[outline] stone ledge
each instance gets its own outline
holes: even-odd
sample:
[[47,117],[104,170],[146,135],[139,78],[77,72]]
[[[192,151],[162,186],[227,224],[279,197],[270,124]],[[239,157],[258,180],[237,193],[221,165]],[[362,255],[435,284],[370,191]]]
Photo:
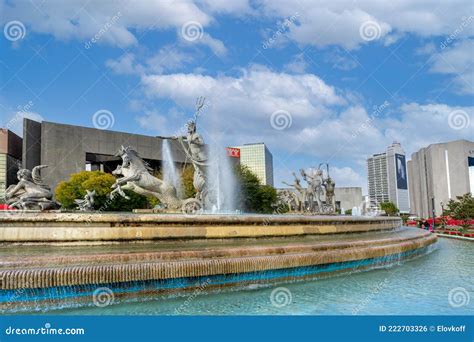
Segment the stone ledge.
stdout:
[[334,250],[308,251],[286,254],[283,249],[282,254],[272,255],[183,260],[160,262],[145,262],[124,264],[92,265],[36,268],[24,268],[0,271],[1,289],[38,288],[87,284],[99,284],[157,279],[165,279],[235,273],[240,273],[324,264],[366,259],[401,253],[425,247],[435,242],[437,238],[433,235],[420,234],[418,238],[402,242],[389,243],[376,246],[361,246]]
[[180,215],[132,214],[98,214],[40,213],[34,216],[30,213],[14,215],[2,213],[0,217],[0,242],[46,242],[117,241],[168,239],[212,239],[235,238],[263,238],[275,236],[287,236],[332,234],[387,230],[395,229],[401,227],[401,219],[393,217],[354,217],[300,216],[284,215],[280,216],[264,215],[202,215],[191,217]]

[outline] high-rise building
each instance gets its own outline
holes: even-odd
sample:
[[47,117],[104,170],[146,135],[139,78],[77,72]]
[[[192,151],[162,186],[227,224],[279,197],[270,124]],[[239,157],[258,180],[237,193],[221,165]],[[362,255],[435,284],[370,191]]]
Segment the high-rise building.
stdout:
[[432,144],[412,154],[411,159],[408,163],[411,211],[418,216],[424,218],[432,216],[434,207],[435,215],[442,215],[442,204],[445,205],[449,200],[470,192],[474,194],[474,142],[466,140],[456,140],[451,142]]
[[0,199],[4,198],[6,188],[11,185],[17,182],[16,174],[21,164],[22,150],[22,139],[14,133],[6,129],[0,129]]
[[371,203],[393,202],[399,209],[401,213],[408,213],[410,209],[408,189],[408,177],[406,167],[405,153],[399,142],[395,142],[389,146],[385,152],[375,154],[367,159],[368,189],[368,193]]
[[240,164],[246,166],[257,175],[262,184],[274,186],[273,171],[273,156],[264,143],[256,143],[254,144],[245,144],[236,148],[240,149]]

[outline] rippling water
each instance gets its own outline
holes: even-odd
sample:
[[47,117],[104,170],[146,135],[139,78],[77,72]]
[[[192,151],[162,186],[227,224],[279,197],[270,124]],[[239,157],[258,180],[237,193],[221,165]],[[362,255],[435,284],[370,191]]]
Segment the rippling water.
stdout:
[[146,302],[117,304],[102,308],[91,308],[73,309],[53,312],[57,314],[121,315],[172,315],[177,313],[192,315],[327,315],[335,314],[354,315],[439,315],[443,314],[458,315],[472,314],[474,310],[474,244],[470,242],[446,239],[440,239],[436,250],[429,254],[390,268],[381,269],[300,283],[285,284],[268,288],[247,288],[236,291],[207,294],[198,292],[191,293],[188,297],[152,300]]

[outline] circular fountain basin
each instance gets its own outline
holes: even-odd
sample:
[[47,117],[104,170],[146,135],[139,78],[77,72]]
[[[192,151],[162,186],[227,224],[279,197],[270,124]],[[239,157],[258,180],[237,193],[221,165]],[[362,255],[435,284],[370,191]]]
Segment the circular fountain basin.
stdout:
[[0,217],[0,309],[8,311],[39,310],[90,305],[97,305],[98,291],[104,291],[116,302],[184,295],[196,290],[211,292],[231,287],[264,286],[293,281],[318,278],[345,272],[361,271],[386,266],[427,253],[437,236],[419,229],[402,227],[400,218],[329,216],[203,215],[192,217],[176,215],[130,214],[114,214],[23,213],[19,215],[8,215]]

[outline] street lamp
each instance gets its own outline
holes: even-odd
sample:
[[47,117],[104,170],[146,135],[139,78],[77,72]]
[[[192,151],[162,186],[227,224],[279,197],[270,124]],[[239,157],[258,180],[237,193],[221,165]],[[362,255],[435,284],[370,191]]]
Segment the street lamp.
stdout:
[[433,196],[432,201],[432,209],[433,225],[433,232],[435,229],[435,220],[436,216],[435,211],[435,199]]

